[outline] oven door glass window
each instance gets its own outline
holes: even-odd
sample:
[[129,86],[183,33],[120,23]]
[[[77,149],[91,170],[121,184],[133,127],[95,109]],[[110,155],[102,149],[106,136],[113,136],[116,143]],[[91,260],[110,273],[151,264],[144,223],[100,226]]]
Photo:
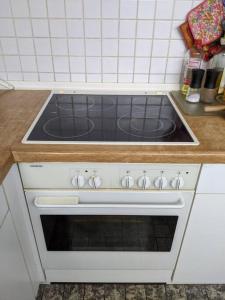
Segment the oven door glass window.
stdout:
[[41,221],[47,249],[49,251],[130,251],[165,252],[169,252],[171,249],[175,232],[178,219],[178,216],[134,216],[128,215],[124,216],[108,215],[41,215]]

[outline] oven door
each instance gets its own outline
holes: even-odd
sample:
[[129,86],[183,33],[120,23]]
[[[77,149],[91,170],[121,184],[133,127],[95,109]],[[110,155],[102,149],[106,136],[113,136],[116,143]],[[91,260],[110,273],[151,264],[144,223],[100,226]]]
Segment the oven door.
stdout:
[[42,263],[44,269],[61,270],[154,270],[172,270],[175,264],[185,228],[194,192],[146,191],[139,191],[103,190],[99,191],[63,190],[26,190],[26,196],[36,239]]

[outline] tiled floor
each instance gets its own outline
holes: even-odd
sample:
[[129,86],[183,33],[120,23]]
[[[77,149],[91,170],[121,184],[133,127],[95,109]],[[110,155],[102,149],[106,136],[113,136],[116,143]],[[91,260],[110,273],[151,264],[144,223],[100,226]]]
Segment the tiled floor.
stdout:
[[41,285],[39,289],[37,300],[202,300],[206,299],[221,300],[225,299],[225,285],[175,285],[153,284],[52,284],[50,285]]

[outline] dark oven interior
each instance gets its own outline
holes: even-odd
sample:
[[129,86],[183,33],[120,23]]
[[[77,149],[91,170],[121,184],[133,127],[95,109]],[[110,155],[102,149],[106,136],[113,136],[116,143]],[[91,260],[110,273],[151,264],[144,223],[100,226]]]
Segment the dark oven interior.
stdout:
[[171,249],[178,220],[178,216],[154,216],[114,215],[40,215],[47,250],[50,251],[131,251],[154,252],[169,252]]

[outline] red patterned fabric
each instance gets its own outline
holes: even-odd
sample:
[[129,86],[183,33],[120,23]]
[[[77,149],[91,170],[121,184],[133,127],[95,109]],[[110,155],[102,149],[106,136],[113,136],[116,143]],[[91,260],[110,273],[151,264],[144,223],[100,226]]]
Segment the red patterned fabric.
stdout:
[[223,32],[222,28],[221,23],[224,17],[224,13],[223,4],[221,0],[205,0],[199,5],[190,11],[187,17],[190,29],[192,34],[195,41],[202,46],[207,45],[220,38]]

